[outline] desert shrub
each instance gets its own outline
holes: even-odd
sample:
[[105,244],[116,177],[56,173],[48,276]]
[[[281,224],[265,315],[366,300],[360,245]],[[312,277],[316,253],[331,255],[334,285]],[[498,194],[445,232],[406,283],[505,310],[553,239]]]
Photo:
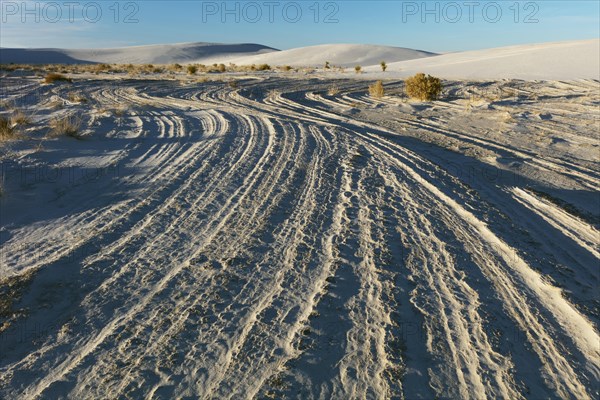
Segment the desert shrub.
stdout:
[[232,80],[228,82],[228,86],[233,89],[239,88],[238,87],[238,82],[234,80]]
[[369,92],[370,96],[376,98],[380,98],[384,96],[384,88],[381,79],[374,84],[369,86]]
[[65,81],[66,82],[71,82],[73,81],[69,78],[61,74],[52,72],[46,75],[44,79],[44,82],[50,84],[57,82]]
[[381,61],[380,64],[382,70],[384,73],[387,69],[387,65],[385,61]]
[[271,70],[271,67],[267,64],[262,64],[258,66],[255,68],[259,71],[264,71]]
[[68,116],[66,117],[59,117],[53,118],[50,122],[51,136],[67,136],[72,137],[80,140],[82,136],[80,132],[81,120],[77,118]]
[[187,70],[188,74],[193,75],[197,73],[198,69],[198,67],[194,65],[189,65],[187,68]]
[[97,72],[102,72],[107,71],[111,69],[111,66],[107,64],[97,64],[96,66],[95,64],[94,70]]
[[358,66],[354,66],[356,67],[354,68],[356,73],[358,74],[359,73],[362,71],[362,67],[360,65],[356,65]]
[[222,63],[217,66],[217,71],[221,73],[227,72],[226,71],[226,66]]
[[331,68],[330,63],[329,61],[326,61],[324,67],[324,69],[328,69],[327,70]]
[[14,137],[15,135],[15,128],[9,119],[1,115],[0,120],[0,140],[8,140]]
[[432,76],[421,73],[417,73],[416,75],[407,79],[405,83],[405,92],[410,97],[424,101],[428,101],[438,99],[442,91],[442,84],[440,79]]
[[176,63],[174,64],[173,64],[171,68],[174,70],[179,70],[183,69],[182,65],[181,65],[177,63]]
[[340,91],[338,86],[334,85],[333,85],[328,88],[328,92],[327,92],[329,96],[334,96],[338,94],[339,92]]
[[291,71],[292,69],[292,67],[288,65],[286,65],[281,67],[280,66],[281,70],[286,71]]

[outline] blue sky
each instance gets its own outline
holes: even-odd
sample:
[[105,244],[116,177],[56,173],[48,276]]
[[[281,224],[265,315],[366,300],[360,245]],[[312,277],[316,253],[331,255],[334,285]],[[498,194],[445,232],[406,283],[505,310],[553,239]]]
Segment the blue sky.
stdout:
[[599,38],[600,34],[600,2],[596,0],[586,1],[473,1],[469,0],[461,1],[275,1],[269,0],[247,1],[173,1],[157,0],[123,1],[107,0],[85,1],[65,0],[61,1],[1,0],[0,43],[1,47],[42,47],[95,48],[196,41],[234,43],[258,43],[282,49],[325,43],[370,43],[415,48],[438,52],[445,52],[495,47],[525,43]]

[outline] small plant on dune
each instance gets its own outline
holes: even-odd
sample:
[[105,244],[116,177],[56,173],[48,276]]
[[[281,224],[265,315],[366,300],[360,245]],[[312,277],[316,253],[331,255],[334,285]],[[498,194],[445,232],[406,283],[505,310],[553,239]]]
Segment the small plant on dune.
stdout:
[[222,73],[226,72],[226,68],[225,64],[222,64],[222,63],[217,66],[217,71],[221,73]]
[[87,102],[87,98],[82,95],[82,94],[75,92],[69,92],[67,97],[70,102],[77,103],[83,103]]
[[25,115],[22,111],[18,110],[16,110],[13,115],[12,115],[10,120],[13,126],[21,125],[27,125],[31,123],[31,122],[30,118]]
[[280,66],[281,70],[288,72],[286,71],[291,71],[292,69],[292,67],[288,65],[286,65],[281,67]]
[[331,68],[330,65],[329,61],[326,61],[324,67],[324,69],[329,70]]
[[57,117],[51,120],[50,124],[51,132],[51,136],[67,136],[72,137],[76,139],[81,139],[82,137],[80,130],[81,124],[81,120],[77,118],[67,116],[65,117]]
[[118,107],[106,110],[108,112],[118,119],[121,119],[127,113],[127,109],[125,106],[121,106],[119,107]]
[[259,71],[264,71],[271,70],[271,67],[267,64],[262,64],[258,66],[255,68]]
[[281,95],[281,92],[275,89],[271,89],[267,94],[267,99],[273,100]]
[[380,64],[382,70],[384,73],[387,69],[387,65],[385,61],[381,61]]
[[362,69],[363,68],[359,65],[357,65],[356,67],[355,65],[355,69],[354,67],[356,73],[358,74],[361,73]]
[[108,71],[111,69],[111,66],[107,64],[97,64],[94,68],[95,72],[98,73]]
[[46,75],[44,79],[44,82],[48,84],[52,84],[56,82],[63,82],[61,81],[68,82],[72,82],[72,80],[64,75],[57,73],[51,72]]
[[384,96],[384,88],[381,79],[374,84],[369,86],[369,92],[370,96],[376,98],[380,98]]
[[328,92],[327,92],[329,96],[334,96],[338,94],[340,90],[338,86],[334,85],[333,85],[328,88]]
[[188,74],[193,75],[197,73],[198,69],[198,67],[194,65],[189,65],[187,68],[187,70]]
[[405,83],[405,92],[409,97],[423,101],[429,101],[438,99],[440,97],[442,90],[442,84],[440,79],[432,76],[421,73],[417,73],[416,75],[407,79]]
[[9,110],[15,107],[15,105],[13,101],[9,100],[2,100],[4,101],[0,101],[0,108],[2,108],[8,110]]
[[14,138],[16,131],[15,133],[15,128],[14,126],[9,119],[3,116],[1,117],[0,118],[0,140],[4,141],[5,140],[9,140],[13,138]]
[[64,107],[64,103],[61,99],[57,98],[55,98],[47,102],[47,104],[48,108],[58,110],[56,109],[60,109]]

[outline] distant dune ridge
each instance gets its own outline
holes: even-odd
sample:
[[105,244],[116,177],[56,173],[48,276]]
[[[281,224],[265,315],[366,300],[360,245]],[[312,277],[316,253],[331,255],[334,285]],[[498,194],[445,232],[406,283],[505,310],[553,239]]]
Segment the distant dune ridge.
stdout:
[[357,65],[365,66],[378,64],[382,61],[391,62],[397,62],[435,56],[435,53],[399,47],[359,44],[325,44],[320,45],[304,47],[258,55],[235,58],[230,61],[239,64],[257,64],[264,63],[276,65],[305,66],[317,66],[321,67],[328,61],[333,66],[353,67]]
[[137,46],[108,49],[17,49],[4,48],[0,49],[0,63],[25,63],[29,64],[42,63],[57,63],[66,64],[79,63],[156,64],[185,63],[197,63],[214,58],[226,59],[243,55],[258,55],[279,50],[259,44],[230,44],[208,43],[182,43],[176,44]]
[[[459,52],[440,55],[425,51],[399,47],[358,44],[328,44],[296,48],[282,51],[259,44],[184,43],[178,44],[141,46],[109,49],[0,49],[0,63],[122,63],[144,64],[197,63],[234,63],[240,65],[261,64],[318,67],[323,67],[327,60],[331,66],[353,67],[360,64],[365,72],[364,77],[402,78],[420,71],[444,78],[469,79],[545,79],[549,80],[564,79],[600,79],[600,39],[521,45],[481,50]],[[382,60],[388,64],[388,72],[382,73],[379,64]]]
[[[522,79],[558,80],[579,79],[600,79],[600,39],[559,42],[536,44],[530,44],[446,54],[433,57],[388,64],[388,72],[400,76],[408,76],[418,72],[423,72],[446,78],[469,79],[501,79],[505,78]],[[377,71],[377,67],[370,67],[370,71]]]

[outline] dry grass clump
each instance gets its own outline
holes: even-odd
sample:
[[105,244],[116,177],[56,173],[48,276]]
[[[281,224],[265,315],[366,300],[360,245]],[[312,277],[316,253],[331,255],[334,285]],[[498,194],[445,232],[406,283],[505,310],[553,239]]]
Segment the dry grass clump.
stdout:
[[362,67],[360,65],[356,65],[354,68],[356,73],[358,74],[362,72]]
[[8,110],[9,110],[15,107],[14,101],[12,100],[3,100],[1,101],[0,102],[0,108],[2,108]]
[[261,64],[257,66],[256,65],[256,70],[259,71],[266,71],[271,70],[271,67],[267,64]]
[[61,99],[57,98],[54,98],[47,103],[47,107],[51,109],[57,110],[62,108],[64,107],[64,103]]
[[127,107],[125,106],[119,106],[121,107],[117,107],[111,110],[112,115],[118,118],[123,118],[121,117],[125,116],[128,111]]
[[18,65],[10,64],[0,64],[0,70],[5,70],[3,71],[11,72],[16,70],[20,68],[19,67]]
[[440,97],[442,90],[442,84],[440,79],[432,76],[421,73],[417,73],[416,75],[407,79],[405,83],[405,92],[409,97],[423,101],[429,101],[438,99]]
[[88,99],[80,93],[74,92],[69,92],[67,97],[70,102],[77,103],[84,103],[88,101]]
[[81,119],[69,116],[64,117],[57,117],[52,119],[50,123],[51,132],[51,136],[55,137],[60,136],[67,136],[79,139],[83,138],[80,132],[81,123],[82,123]]
[[2,116],[0,116],[0,141],[9,140],[15,137],[16,131],[15,132],[15,127],[12,123],[9,118]]
[[198,69],[199,68],[195,65],[188,65],[187,70],[188,74],[193,75],[197,73]]
[[10,117],[2,116],[0,118],[0,141],[11,140],[17,138],[17,127],[27,125],[31,123],[31,119],[20,110],[15,110]]
[[384,96],[384,88],[381,79],[374,84],[369,86],[369,92],[370,96],[376,98],[380,98]]
[[[19,317],[26,315],[27,310],[16,308],[18,301],[30,286],[36,272],[32,270],[28,270],[28,271],[20,275],[8,277],[0,279],[0,334],[7,330]],[[2,194],[0,190],[0,195]]]
[[23,112],[20,110],[15,110],[10,120],[13,125],[13,126],[22,125],[27,125],[31,123],[31,119]]
[[333,85],[329,87],[327,93],[329,96],[333,96],[337,95],[340,91],[339,87],[337,85]]
[[64,75],[58,73],[52,72],[46,75],[44,79],[44,82],[48,84],[52,84],[56,82],[72,82],[72,80]]
[[183,66],[177,63],[170,65],[167,69],[174,72],[178,72],[183,70]]
[[97,73],[108,71],[111,69],[111,66],[107,64],[98,64],[93,67],[93,70]]
[[292,70],[292,67],[288,65],[283,66],[279,67],[281,70],[287,72]]
[[281,95],[281,92],[275,89],[271,89],[273,90],[269,90],[269,91],[266,98],[270,100],[274,100],[275,99]]

